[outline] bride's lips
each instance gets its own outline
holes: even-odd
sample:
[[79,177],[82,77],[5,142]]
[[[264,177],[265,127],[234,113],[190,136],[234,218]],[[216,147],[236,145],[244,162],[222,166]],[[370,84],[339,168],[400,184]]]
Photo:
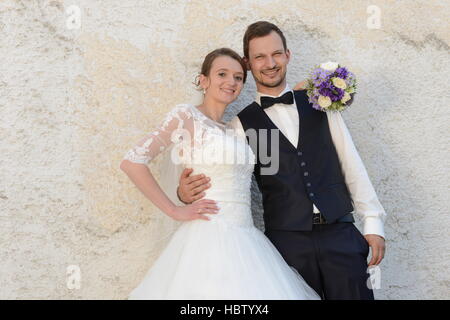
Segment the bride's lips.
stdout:
[[234,94],[236,90],[233,89],[221,88],[221,90],[229,94]]

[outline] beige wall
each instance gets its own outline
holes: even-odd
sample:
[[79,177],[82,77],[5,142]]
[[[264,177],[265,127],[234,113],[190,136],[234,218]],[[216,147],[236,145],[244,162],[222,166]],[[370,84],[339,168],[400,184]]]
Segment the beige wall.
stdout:
[[[155,213],[154,206],[140,194],[118,167],[126,150],[155,125],[168,110],[178,103],[198,101],[192,82],[206,52],[224,45],[242,51],[241,39],[247,25],[258,20],[271,20],[283,29],[293,54],[288,76],[291,85],[305,77],[314,64],[330,60],[338,61],[354,70],[359,80],[359,93],[354,104],[344,117],[382,203],[389,216],[386,222],[387,252],[381,267],[381,288],[374,293],[378,299],[449,299],[449,233],[448,112],[449,37],[448,13],[450,5],[443,1],[298,1],[294,0],[268,1],[215,1],[91,1],[22,1],[2,0],[0,4],[0,190],[0,299],[122,299],[139,283],[166,241],[154,242],[163,236],[163,231],[155,226],[170,222]],[[240,97],[226,113],[226,121],[252,100],[255,85],[251,79]],[[259,196],[254,185],[254,214],[258,227],[262,228]],[[376,5],[380,10],[381,25],[374,29],[372,9],[368,5]],[[78,13],[65,12],[72,4],[80,8],[80,19],[70,19]],[[151,167],[159,175],[157,162]]]

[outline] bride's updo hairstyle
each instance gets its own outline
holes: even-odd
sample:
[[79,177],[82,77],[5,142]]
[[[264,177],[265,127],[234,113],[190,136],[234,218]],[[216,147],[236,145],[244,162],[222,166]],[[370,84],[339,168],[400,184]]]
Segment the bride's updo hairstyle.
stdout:
[[247,75],[247,71],[245,63],[241,56],[233,50],[228,48],[220,48],[214,50],[206,55],[201,68],[201,71],[199,75],[196,76],[194,84],[197,86],[197,90],[203,90],[200,86],[199,76],[202,74],[205,76],[209,76],[211,68],[213,62],[217,57],[224,56],[228,56],[233,59],[239,62],[242,67],[243,71],[243,83],[247,82],[246,81]]

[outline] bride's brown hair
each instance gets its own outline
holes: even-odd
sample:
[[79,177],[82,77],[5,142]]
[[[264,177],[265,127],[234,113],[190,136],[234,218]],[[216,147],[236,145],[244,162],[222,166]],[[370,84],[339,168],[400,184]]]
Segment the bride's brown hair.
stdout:
[[207,54],[204,60],[202,65],[200,74],[196,76],[194,84],[197,86],[198,90],[202,90],[200,87],[200,82],[198,78],[202,73],[205,76],[209,76],[209,75],[213,61],[218,57],[223,56],[228,56],[233,59],[239,62],[243,70],[243,83],[247,82],[246,81],[247,75],[247,70],[246,65],[244,61],[238,53],[231,49],[227,48],[220,48],[214,50]]

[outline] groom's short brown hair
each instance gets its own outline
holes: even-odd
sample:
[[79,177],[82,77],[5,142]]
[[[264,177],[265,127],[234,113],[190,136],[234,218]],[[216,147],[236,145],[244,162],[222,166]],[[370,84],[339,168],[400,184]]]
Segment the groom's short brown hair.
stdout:
[[255,39],[253,38],[263,37],[269,34],[274,31],[281,37],[283,44],[285,52],[287,48],[286,39],[283,34],[281,30],[275,25],[269,22],[265,21],[258,21],[248,26],[243,39],[243,46],[244,56],[249,59],[249,44],[250,40]]

